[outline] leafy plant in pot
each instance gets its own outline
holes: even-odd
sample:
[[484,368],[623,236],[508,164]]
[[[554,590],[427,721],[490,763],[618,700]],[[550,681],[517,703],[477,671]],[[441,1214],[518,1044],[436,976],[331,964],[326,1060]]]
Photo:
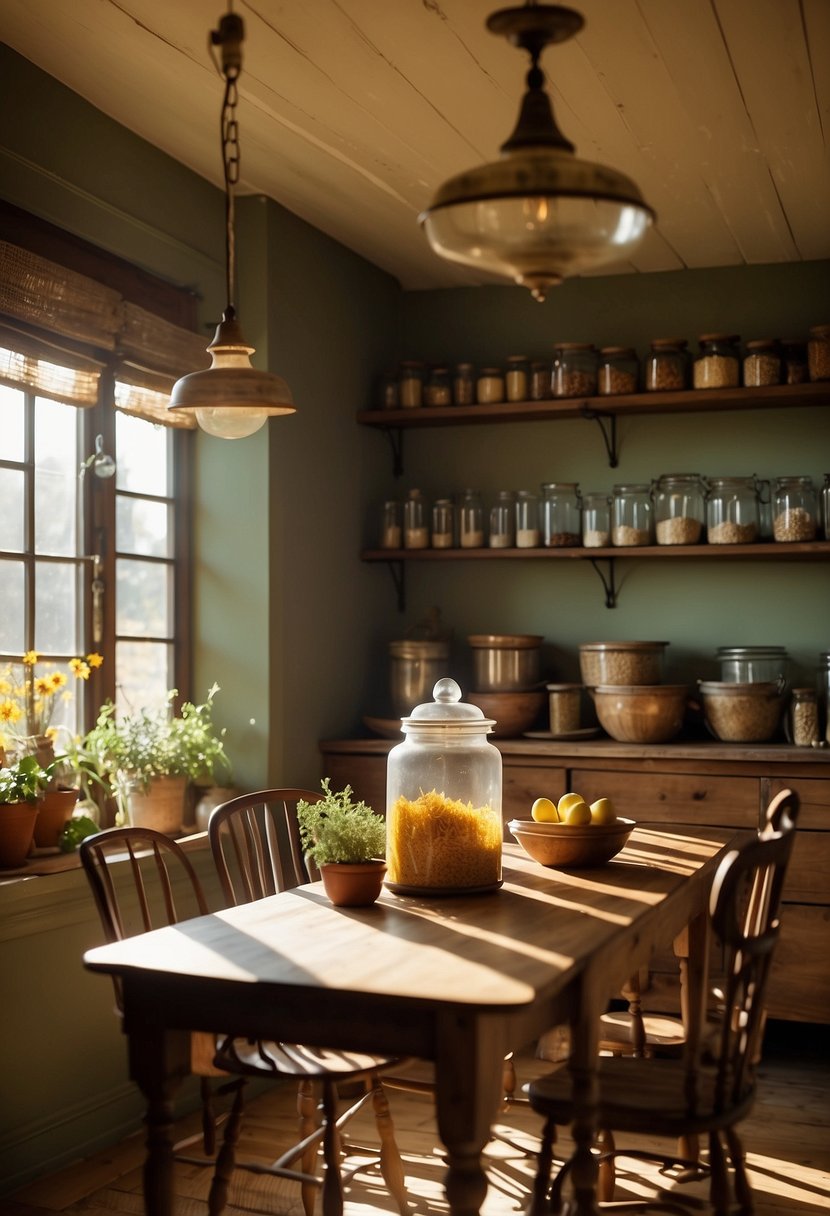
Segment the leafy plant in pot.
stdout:
[[341,791],[330,791],[330,778],[324,778],[321,783],[323,797],[313,803],[301,800],[297,804],[297,815],[302,845],[306,856],[318,866],[327,895],[335,906],[367,906],[379,897],[385,872],[386,822],[363,801],[354,801],[350,784]]
[[49,782],[49,774],[33,755],[24,755],[13,763],[0,769],[0,868],[16,868],[24,864],[32,843],[39,806],[39,801]]

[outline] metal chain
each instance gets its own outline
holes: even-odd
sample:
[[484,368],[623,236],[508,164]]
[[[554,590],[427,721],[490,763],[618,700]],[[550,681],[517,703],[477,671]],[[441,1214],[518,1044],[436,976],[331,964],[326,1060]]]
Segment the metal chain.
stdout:
[[221,119],[223,160],[226,200],[227,286],[228,313],[232,315],[235,311],[233,303],[235,294],[235,216],[233,187],[238,183],[240,166],[239,132],[236,117],[236,106],[238,102],[237,73],[225,75],[226,82]]

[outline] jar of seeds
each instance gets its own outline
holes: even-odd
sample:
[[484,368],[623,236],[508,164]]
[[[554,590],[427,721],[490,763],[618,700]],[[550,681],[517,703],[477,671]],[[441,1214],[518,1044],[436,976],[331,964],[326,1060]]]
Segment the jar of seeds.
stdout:
[[705,486],[702,477],[697,474],[673,474],[660,476],[656,482],[654,496],[655,530],[657,545],[685,545],[696,544],[701,541],[705,517]]
[[743,365],[743,384],[748,387],[757,387],[777,384],[781,382],[781,355],[779,342],[773,339],[758,339],[747,342]]
[[547,483],[542,485],[542,542],[545,547],[571,547],[581,545],[580,493],[578,483]]
[[511,548],[515,546],[515,497],[512,491],[504,490],[499,492],[490,512],[490,523],[488,544],[490,548]]
[[430,370],[424,386],[423,399],[424,406],[435,407],[448,406],[452,404],[452,392],[449,367],[441,365],[433,365]]
[[710,479],[706,505],[707,539],[710,544],[743,544],[756,542],[759,535],[759,500],[758,483],[754,477],[714,477]]
[[411,360],[402,362],[399,369],[399,403],[402,408],[416,408],[423,405],[423,388],[426,375],[426,368],[423,362]]
[[607,493],[591,492],[584,495],[583,499],[582,522],[582,543],[587,548],[597,548],[609,546],[611,542],[610,519],[611,499]]
[[812,479],[807,476],[786,476],[775,479],[772,498],[773,537],[776,542],[808,542],[815,539],[817,531],[817,498]]
[[706,390],[736,387],[740,384],[740,373],[739,336],[734,334],[706,334],[699,337],[700,350],[693,367],[693,388]]
[[685,338],[660,338],[652,340],[649,353],[644,364],[644,386],[647,391],[678,391],[688,388],[688,344]]
[[597,352],[593,344],[575,343],[560,343],[555,347],[552,377],[552,393],[555,398],[589,397],[597,395]]
[[476,399],[479,404],[495,404],[503,402],[505,398],[505,382],[503,370],[498,367],[482,367],[479,371],[476,384]]
[[463,492],[459,510],[459,534],[460,548],[477,548],[484,546],[484,525],[483,510],[480,492],[475,489],[468,489]]
[[475,403],[475,384],[474,365],[469,362],[457,363],[454,369],[452,385],[454,405],[471,405]]
[[529,396],[532,401],[537,401],[549,399],[551,395],[551,368],[548,362],[537,360],[530,363]]
[[402,525],[401,504],[396,500],[387,500],[383,505],[381,516],[380,541],[380,547],[386,549],[400,549],[402,545]]
[[404,547],[408,549],[421,549],[429,547],[430,537],[427,515],[427,503],[420,489],[414,488],[408,491],[403,507],[403,537]]
[[806,383],[809,379],[809,373],[807,361],[807,344],[800,340],[786,339],[781,342],[782,372],[782,382],[786,384],[799,384]]
[[652,504],[649,485],[642,483],[614,485],[612,495],[612,517],[611,540],[615,547],[632,547],[645,546],[652,543]]
[[819,720],[817,690],[813,688],[792,688],[786,732],[794,746],[809,747],[819,744]]
[[505,381],[506,397],[508,402],[523,402],[528,400],[529,394],[529,359],[523,355],[510,355],[506,361],[506,370]]
[[534,548],[540,545],[541,534],[539,524],[539,508],[537,495],[530,490],[520,490],[517,495],[515,507],[516,511],[516,525],[515,532],[517,548]]
[[636,353],[632,348],[615,346],[601,348],[599,354],[597,391],[599,395],[614,395],[635,393],[638,389],[639,365]]
[[810,328],[807,348],[809,376],[811,381],[819,381],[830,380],[830,324],[822,324]]
[[455,507],[451,498],[439,498],[433,503],[432,512],[431,545],[434,549],[453,548],[455,541]]

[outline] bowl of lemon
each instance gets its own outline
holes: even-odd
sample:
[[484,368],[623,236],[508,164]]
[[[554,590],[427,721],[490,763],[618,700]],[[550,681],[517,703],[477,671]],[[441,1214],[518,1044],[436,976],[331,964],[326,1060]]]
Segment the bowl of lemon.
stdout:
[[531,807],[531,819],[514,819],[508,823],[508,829],[529,856],[543,865],[555,868],[574,868],[599,866],[610,860],[624,847],[635,825],[633,820],[617,816],[612,800],[602,797],[589,805],[577,792],[567,792],[557,802],[545,797],[537,798]]

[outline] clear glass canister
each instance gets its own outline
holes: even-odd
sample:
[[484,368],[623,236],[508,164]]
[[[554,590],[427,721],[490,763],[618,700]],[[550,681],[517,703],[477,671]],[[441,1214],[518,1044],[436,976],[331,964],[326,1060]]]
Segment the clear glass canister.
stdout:
[[423,401],[424,405],[430,407],[448,406],[452,404],[452,389],[449,368],[442,365],[436,365],[431,367],[424,386]]
[[806,688],[793,688],[787,717],[786,732],[789,739],[795,746],[810,747],[819,744],[819,719],[817,689],[808,687]]
[[746,351],[743,362],[743,384],[748,387],[775,385],[781,383],[781,346],[775,339],[758,339],[746,342]]
[[459,509],[459,540],[461,548],[475,548],[484,546],[484,523],[482,503],[479,490],[468,489],[463,492]]
[[433,503],[432,512],[431,548],[450,548],[454,546],[455,540],[455,507],[451,498],[439,498]]
[[830,324],[822,324],[810,328],[807,349],[809,376],[811,381],[821,381],[830,380]]
[[537,495],[530,490],[520,490],[517,495],[516,502],[516,548],[533,548],[539,546],[541,537],[539,522],[539,508]]
[[503,370],[499,367],[482,367],[479,371],[476,383],[476,399],[479,404],[497,404],[503,402],[505,398],[505,380]]
[[400,549],[402,545],[402,519],[401,504],[396,500],[387,500],[383,505],[381,517],[380,547],[386,549]]
[[378,409],[397,409],[399,405],[399,393],[398,374],[397,370],[387,370],[382,373],[378,380],[376,399]]
[[830,473],[824,473],[823,484],[821,494],[822,516],[824,536],[825,540],[830,540]]
[[544,483],[542,487],[542,542],[545,547],[571,547],[581,545],[581,508],[579,487],[577,483]]
[[506,490],[499,492],[490,512],[489,548],[510,548],[515,547],[515,496],[512,491]]
[[436,895],[475,893],[497,890],[502,879],[502,764],[500,751],[487,740],[494,724],[479,708],[461,701],[461,690],[455,680],[443,678],[434,685],[432,702],[420,703],[402,723],[405,740],[390,751],[387,764],[387,887],[398,894]]
[[782,382],[788,384],[799,384],[807,382],[809,378],[806,343],[797,339],[784,339],[781,344],[782,368]]
[[427,514],[427,504],[420,489],[409,489],[403,508],[403,534],[404,548],[413,549],[429,548],[429,528]]
[[453,404],[458,405],[471,405],[475,403],[475,378],[474,365],[468,361],[456,364],[453,375]]
[[607,493],[591,492],[585,494],[582,500],[582,542],[585,547],[593,548],[610,546],[611,542],[610,520],[611,504],[611,498]]
[[523,355],[510,355],[506,361],[506,373],[505,377],[506,397],[508,402],[521,402],[529,400],[529,359]]
[[529,395],[531,400],[536,401],[549,399],[551,395],[551,368],[548,362],[538,360],[530,363]]
[[599,355],[597,389],[598,395],[610,395],[629,394],[637,392],[639,376],[639,363],[635,351],[631,348],[615,346],[601,348]]
[[705,518],[705,486],[700,474],[673,474],[661,476],[656,482],[654,496],[654,512],[656,541],[658,545],[680,545],[697,544],[701,540]]
[[807,476],[786,476],[777,478],[774,483],[772,499],[773,537],[776,542],[805,542],[814,540],[817,532],[817,518],[818,510],[817,497],[812,479]]
[[643,483],[614,485],[612,495],[612,525],[611,538],[613,546],[622,547],[647,546],[653,541],[652,526],[653,512],[649,485]]
[[741,369],[740,363],[739,336],[734,334],[706,334],[699,337],[700,350],[693,367],[693,388],[698,389],[717,389],[739,386]]
[[649,353],[644,362],[644,386],[647,391],[678,391],[688,388],[688,366],[689,358],[686,338],[660,338],[652,340]]
[[411,360],[400,363],[399,371],[399,403],[402,408],[415,408],[423,405],[423,389],[426,376],[426,367],[423,362]]
[[758,485],[754,477],[715,477],[710,479],[707,497],[707,539],[710,544],[742,544],[755,542],[759,535],[759,504]]
[[597,392],[597,369],[598,357],[596,349],[592,344],[573,343],[561,343],[555,346],[552,376],[552,392],[554,397],[568,397],[595,396]]

